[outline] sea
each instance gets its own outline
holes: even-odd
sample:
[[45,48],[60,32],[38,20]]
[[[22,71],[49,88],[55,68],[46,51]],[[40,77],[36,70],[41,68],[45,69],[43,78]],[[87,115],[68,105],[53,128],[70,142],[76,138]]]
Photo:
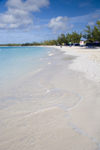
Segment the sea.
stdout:
[[49,52],[50,52],[50,48],[44,47],[0,47],[0,102],[4,100],[2,99],[10,99],[7,97],[10,97],[9,91],[11,88],[16,90],[16,84],[21,82],[24,78],[33,73],[33,74],[44,66],[45,62],[46,61],[42,61],[47,57]]
[[42,61],[41,61],[43,57],[45,57],[50,49],[43,47],[0,47],[0,85],[1,85],[0,87],[2,87],[4,83],[12,82],[12,81],[20,79],[21,77],[28,74],[29,72],[34,71],[41,65]]
[[65,56],[62,52],[53,48],[45,47],[0,47],[0,111],[1,115],[3,110],[4,112],[8,113],[6,115],[11,114],[11,116],[13,111],[13,115],[20,112],[26,113],[35,112],[49,108],[53,107],[58,106],[66,110],[67,109],[71,108],[75,105],[81,101],[81,96],[77,93],[73,91],[70,91],[69,87],[66,90],[65,86],[70,80],[68,79],[73,79],[77,77],[73,77],[73,75],[72,71],[68,69],[68,65],[72,62],[73,57],[69,56]]

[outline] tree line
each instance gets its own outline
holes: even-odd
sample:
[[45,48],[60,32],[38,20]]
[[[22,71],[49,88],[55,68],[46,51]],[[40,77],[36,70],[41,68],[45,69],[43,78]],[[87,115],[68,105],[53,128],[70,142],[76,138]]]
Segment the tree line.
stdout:
[[62,34],[59,36],[58,36],[57,40],[53,40],[45,41],[42,43],[45,45],[55,45],[60,44],[60,45],[64,43],[64,44],[68,45],[66,44],[72,43],[72,44],[76,43],[80,43],[81,38],[84,38],[86,43],[93,43],[97,42],[100,43],[100,21],[97,21],[95,25],[91,27],[92,26],[87,25],[84,31],[82,32],[84,33],[71,32],[73,33]]
[[100,44],[100,21],[98,20],[95,25],[91,27],[91,26],[88,25],[83,32],[84,33],[80,33],[74,32],[70,33],[62,34],[59,36],[58,37],[56,40],[48,40],[41,42],[26,43],[20,44],[1,44],[0,46],[6,46],[4,45],[9,46],[32,46],[47,45],[61,45],[63,44],[68,45],[70,43],[74,44],[75,43],[80,43],[81,38],[83,37],[85,40],[86,38],[85,42],[88,43],[92,43],[99,42]]

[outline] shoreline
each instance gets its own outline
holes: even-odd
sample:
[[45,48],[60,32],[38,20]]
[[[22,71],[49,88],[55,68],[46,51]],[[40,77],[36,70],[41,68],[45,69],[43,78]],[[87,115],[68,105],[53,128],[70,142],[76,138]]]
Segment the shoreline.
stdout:
[[[82,150],[95,150],[100,149],[100,133],[99,135],[100,127],[100,89],[100,85],[94,80],[87,79],[83,72],[83,67],[81,72],[78,70],[81,68],[77,68],[76,61],[80,62],[82,64],[83,60],[81,59],[84,53],[80,50],[76,50],[69,48],[59,48],[56,47],[50,51],[49,50],[48,56],[44,58],[45,66],[35,74],[30,76],[20,83],[17,88],[12,88],[11,95],[7,97],[12,100],[9,102],[15,104],[9,107],[1,110],[0,111],[1,120],[0,129],[1,134],[0,139],[0,149],[7,150],[34,150],[62,150],[60,149],[67,150],[80,150],[80,146]],[[86,54],[84,60],[92,59]],[[71,68],[74,64],[75,70]]]
[[76,59],[72,62],[74,63],[69,66],[70,69],[85,73],[86,77],[90,80],[97,82],[100,82],[100,48],[96,48],[98,49],[94,48],[93,49],[82,47],[69,47],[63,46],[62,48],[58,47],[54,47],[52,48],[58,49],[64,52],[66,54],[64,55],[69,55],[76,56]]

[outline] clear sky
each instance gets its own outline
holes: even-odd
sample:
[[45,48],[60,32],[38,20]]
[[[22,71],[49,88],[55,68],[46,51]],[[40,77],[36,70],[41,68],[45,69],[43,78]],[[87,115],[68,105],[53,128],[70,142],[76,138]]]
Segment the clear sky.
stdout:
[[100,0],[83,0],[85,1],[79,0],[0,0],[0,43],[23,43],[28,42],[41,41],[50,39],[54,39],[61,33],[66,33],[74,31],[81,32],[83,31],[86,25],[90,25],[93,26],[96,22],[96,21],[100,19]]

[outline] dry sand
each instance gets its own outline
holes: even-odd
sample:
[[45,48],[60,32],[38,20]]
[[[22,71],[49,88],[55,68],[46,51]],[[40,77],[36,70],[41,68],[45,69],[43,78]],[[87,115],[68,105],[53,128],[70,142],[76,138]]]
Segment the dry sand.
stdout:
[[94,82],[94,80],[98,82],[100,82],[100,48],[92,48],[80,47],[76,47],[72,46],[74,47],[61,47],[63,48],[58,47],[56,48],[60,49],[60,50],[65,52],[65,54],[70,55],[76,56],[78,58],[74,60],[73,64],[70,65],[70,69],[78,71],[85,73],[87,78],[93,80]]
[[[95,50],[81,48],[71,48],[65,47],[61,48],[57,47],[53,47],[57,49],[50,50],[53,51],[49,53],[47,58],[44,59],[46,65],[38,72],[34,75],[30,75],[29,78],[24,79],[21,83],[17,85],[15,89],[11,89],[9,92],[1,93],[1,98],[8,97],[12,98],[11,105],[4,103],[10,107],[5,107],[0,110],[0,150],[62,150],[100,150],[100,85],[99,68],[100,56],[99,49]],[[13,99],[18,99],[14,104]],[[89,66],[92,69],[88,69]],[[97,66],[95,69],[95,65]]]

